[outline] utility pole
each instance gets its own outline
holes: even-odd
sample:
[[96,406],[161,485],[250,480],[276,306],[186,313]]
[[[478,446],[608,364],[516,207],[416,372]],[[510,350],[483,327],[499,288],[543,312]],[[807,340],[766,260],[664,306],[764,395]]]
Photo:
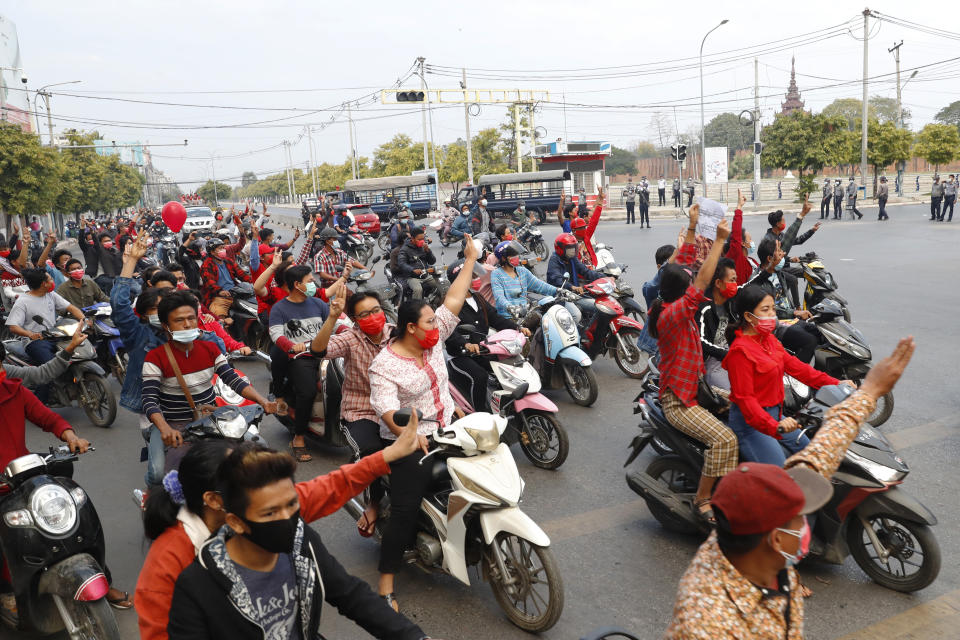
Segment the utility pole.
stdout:
[[869,31],[869,18],[871,14],[869,8],[865,8],[863,12],[864,21],[863,42],[864,49],[863,56],[863,85],[862,108],[861,147],[861,160],[860,164],[861,176],[861,183],[864,189],[864,199],[867,195],[866,188],[867,160],[868,124],[868,53]]
[[529,121],[530,143],[530,159],[531,171],[536,171],[536,166],[534,156],[536,144],[535,143],[535,138],[536,134],[535,131],[534,118],[535,104],[531,103],[529,107]]
[[357,166],[357,161],[355,149],[355,145],[353,128],[352,113],[351,108],[349,103],[347,103],[346,107],[348,118],[348,124],[350,141],[351,155],[351,173],[353,179],[357,179],[357,175],[358,171]]
[[[423,151],[424,169],[429,169],[430,165],[428,151],[428,135],[427,128],[426,99],[421,104],[421,114],[423,134]],[[426,95],[426,86],[424,74],[424,68],[425,58],[421,56],[417,58],[419,64],[421,84],[421,89]]]
[[315,162],[313,145],[312,134],[312,127],[307,124],[306,128],[308,136],[309,154],[310,161],[308,167],[312,179],[313,193],[316,198],[318,193],[317,178],[314,166]]
[[888,52],[894,53],[896,66],[896,84],[897,114],[897,123],[898,127],[903,128],[902,106],[902,100],[900,78],[900,57],[899,50],[903,43],[902,39],[899,43],[895,44],[892,48],[888,49]]
[[467,88],[466,72],[464,67],[462,70],[462,78],[461,87],[463,90],[464,111],[466,134],[466,145],[467,163],[468,181],[469,184],[474,185],[472,151],[472,147],[469,116],[469,107],[466,88]]
[[284,141],[286,152],[286,170],[289,202],[292,203],[294,199],[294,189],[291,144],[289,141]]
[[54,144],[53,130],[51,110],[50,105],[50,94],[46,92],[43,93],[47,118],[48,130],[50,141],[50,145],[53,146]]
[[754,146],[754,209],[760,208],[761,194],[761,184],[760,153],[758,153],[761,129],[760,122],[759,91],[759,67],[758,58],[755,59],[754,115],[754,131],[755,135]]
[[213,180],[213,184],[215,192],[215,206],[219,206],[218,194],[216,177],[215,172],[215,164],[214,157],[215,156],[211,155],[211,165]]
[[523,166],[521,152],[520,127],[520,103],[514,103],[515,146],[516,148],[515,152],[517,157],[517,169],[518,173],[523,173]]

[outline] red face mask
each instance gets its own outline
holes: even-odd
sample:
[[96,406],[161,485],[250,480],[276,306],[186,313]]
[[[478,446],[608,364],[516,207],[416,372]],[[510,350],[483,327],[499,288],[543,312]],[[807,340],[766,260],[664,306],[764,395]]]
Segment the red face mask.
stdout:
[[767,335],[772,333],[776,329],[777,323],[777,319],[775,316],[769,317],[758,317],[756,315],[757,322],[755,326],[758,332],[762,335]]
[[520,264],[520,260],[519,256],[512,256],[508,258],[508,260],[509,264],[515,267],[519,266]]
[[216,257],[220,259],[226,259],[227,255],[226,254],[226,250],[221,249],[214,252],[215,257]]
[[380,334],[384,326],[386,321],[384,312],[383,311],[370,315],[364,318],[358,318],[356,322],[360,329],[366,334],[371,336],[375,336]]
[[85,272],[81,269],[76,269],[69,272],[69,277],[76,281],[82,280]]
[[111,240],[106,242],[102,243],[103,248],[108,249],[108,250],[113,248],[114,244]]
[[479,291],[482,285],[482,280],[479,278],[477,278],[471,281],[471,289],[474,291]]
[[55,289],[55,283],[51,281],[51,282],[46,283],[46,287],[45,287],[47,292],[53,292]]
[[2,250],[4,251],[0,251],[0,257],[6,258],[10,255],[11,251],[9,250]]
[[183,282],[178,282],[177,286],[175,287],[178,289],[187,289],[189,288],[187,284]]
[[423,349],[429,349],[435,346],[439,341],[439,328],[436,327],[430,330],[424,331],[425,336],[421,340],[418,336],[417,341]]
[[503,241],[509,241],[513,240],[514,237],[513,234],[505,234],[503,237]]
[[736,282],[725,282],[722,291],[721,289],[721,294],[726,298],[731,298],[736,295],[738,291],[738,287]]
[[778,225],[777,230],[778,228],[778,232],[783,232],[786,227],[786,223],[782,220]]
[[425,245],[425,241],[424,239],[420,239],[418,240],[414,240],[414,244],[418,247],[421,248]]

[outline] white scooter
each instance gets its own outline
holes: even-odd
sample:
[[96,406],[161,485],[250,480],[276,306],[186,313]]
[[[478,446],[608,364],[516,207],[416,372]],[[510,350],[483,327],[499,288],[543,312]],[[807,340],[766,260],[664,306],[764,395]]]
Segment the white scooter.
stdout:
[[[415,549],[407,552],[405,558],[429,571],[442,571],[470,586],[468,565],[480,565],[482,578],[490,583],[497,602],[515,625],[528,632],[542,632],[552,627],[562,614],[564,596],[563,583],[546,534],[519,506],[524,485],[508,445],[500,442],[507,425],[507,418],[486,413],[474,413],[452,423],[446,430],[437,430],[432,437],[437,447],[421,459],[420,464],[432,464],[433,483],[422,500]],[[380,508],[376,526],[376,536],[381,539],[389,518],[389,488]],[[411,409],[400,409],[393,414],[393,421],[399,426],[405,426],[411,417]],[[360,502],[354,499],[344,507],[356,521],[365,511]],[[389,476],[384,476],[384,484],[389,487]]]

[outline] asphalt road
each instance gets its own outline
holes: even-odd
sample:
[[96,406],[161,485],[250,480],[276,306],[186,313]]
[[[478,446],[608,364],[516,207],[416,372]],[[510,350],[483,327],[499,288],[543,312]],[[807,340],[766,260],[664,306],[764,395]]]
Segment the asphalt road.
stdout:
[[[863,222],[828,222],[802,249],[815,249],[833,272],[853,310],[853,321],[869,339],[875,357],[889,353],[899,336],[914,334],[918,347],[913,362],[896,390],[896,411],[883,430],[893,434],[912,470],[902,488],[924,502],[941,520],[935,530],[945,557],[939,579],[923,592],[906,596],[875,585],[849,558],[843,566],[811,565],[801,571],[815,595],[807,601],[806,634],[808,638],[837,638],[959,589],[960,567],[951,552],[960,542],[956,495],[960,494],[960,478],[955,472],[960,446],[956,379],[950,373],[960,352],[960,331],[954,318],[960,306],[959,267],[954,257],[960,238],[960,224],[929,223],[924,206],[890,207],[891,221],[876,223],[876,208],[867,208]],[[595,364],[602,389],[595,407],[576,407],[564,391],[546,392],[558,405],[572,445],[566,465],[554,472],[535,469],[521,456],[517,463],[527,484],[522,508],[547,530],[565,582],[565,611],[556,626],[542,636],[549,639],[574,639],[604,624],[624,626],[643,638],[659,638],[669,621],[678,581],[700,540],[668,533],[659,526],[642,501],[626,486],[622,466],[637,423],[630,406],[638,384],[622,375],[612,360],[605,358]],[[75,476],[93,500],[103,520],[115,585],[132,592],[147,546],[129,491],[141,485],[145,467],[138,462],[141,442],[135,417],[122,409],[112,429],[92,428],[78,409],[62,412],[98,448],[77,464]],[[429,575],[410,567],[398,577],[397,592],[402,611],[438,638],[507,639],[528,637],[505,620],[488,587],[473,574],[469,588],[444,575]],[[654,249],[675,239],[683,221],[656,219],[650,230],[615,222],[601,224],[598,238],[613,245],[617,259],[630,265],[628,277],[636,287],[654,274]],[[351,571],[375,585],[378,548],[372,541],[360,538],[351,519],[341,511],[316,525],[332,553]],[[364,632],[328,607],[324,617],[324,633],[331,638],[363,638]],[[299,467],[302,480],[346,462],[346,451],[314,451],[315,461]],[[275,420],[267,419],[263,434],[276,447],[285,447],[289,436]],[[124,639],[138,637],[134,611],[117,613]],[[266,390],[267,370],[261,363],[245,367],[260,390]],[[28,429],[28,443],[38,451],[53,441],[40,430]],[[747,228],[758,238],[766,228],[765,217],[747,217]],[[557,227],[547,226],[544,233],[551,242]],[[15,636],[0,630],[0,638]],[[290,238],[289,228],[279,234]]]

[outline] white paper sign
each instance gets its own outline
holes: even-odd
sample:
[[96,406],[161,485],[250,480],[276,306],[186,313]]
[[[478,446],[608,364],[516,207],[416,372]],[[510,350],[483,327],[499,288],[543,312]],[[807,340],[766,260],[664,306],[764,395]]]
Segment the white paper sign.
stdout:
[[728,209],[727,205],[705,197],[699,196],[696,200],[699,205],[698,234],[712,240],[716,240],[716,231],[720,221],[724,219]]
[[728,158],[727,147],[708,147],[705,149],[706,169],[706,180],[708,184],[721,183],[728,183]]

